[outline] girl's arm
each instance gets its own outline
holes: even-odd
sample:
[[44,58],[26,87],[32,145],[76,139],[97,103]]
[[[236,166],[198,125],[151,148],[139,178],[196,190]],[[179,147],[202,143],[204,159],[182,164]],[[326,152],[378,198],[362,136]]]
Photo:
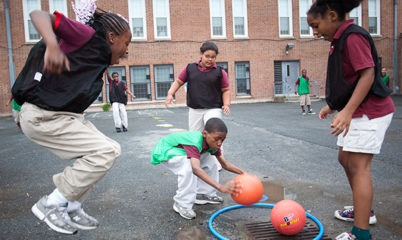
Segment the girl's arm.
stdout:
[[230,113],[230,89],[228,88],[223,88],[221,89],[222,91],[222,96],[223,104],[222,108],[225,113],[225,114],[229,115]]
[[331,124],[331,128],[335,128],[331,132],[331,134],[335,134],[336,136],[340,134],[345,130],[344,135],[345,137],[348,132],[352,116],[355,111],[362,102],[367,95],[374,81],[374,68],[370,67],[359,71],[360,78],[351,97],[346,105],[333,119]]
[[171,86],[168,92],[165,103],[165,107],[168,108],[168,105],[172,103],[173,103],[173,96],[177,91],[184,83],[184,82],[179,79],[178,79],[174,81],[174,82]]
[[43,71],[48,71],[53,73],[61,74],[64,65],[68,71],[70,71],[69,62],[67,58],[61,50],[58,43],[54,30],[55,16],[47,12],[38,10],[35,10],[30,13],[31,20],[39,34],[42,36],[43,40],[46,45],[46,49],[44,57],[44,64]]

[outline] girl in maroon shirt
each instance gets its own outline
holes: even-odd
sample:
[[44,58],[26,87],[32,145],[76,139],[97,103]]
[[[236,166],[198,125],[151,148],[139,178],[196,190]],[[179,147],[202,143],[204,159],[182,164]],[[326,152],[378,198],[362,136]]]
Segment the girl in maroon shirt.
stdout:
[[[385,133],[391,121],[395,108],[390,97],[379,97],[371,93],[372,85],[376,81],[375,72],[376,65],[374,60],[372,39],[366,31],[359,27],[353,26],[353,20],[345,20],[346,14],[359,5],[362,0],[341,0],[337,1],[325,0],[317,0],[311,7],[308,13],[307,21],[312,28],[315,36],[323,38],[331,43],[329,60],[334,58],[340,54],[341,58],[340,66],[328,66],[328,76],[340,75],[339,79],[331,79],[331,84],[345,84],[344,89],[348,89],[346,85],[355,86],[354,91],[352,87],[350,98],[344,98],[344,93],[338,92],[336,97],[342,96],[347,105],[335,108],[339,111],[334,117],[331,123],[332,133],[338,136],[338,142],[339,150],[338,159],[346,174],[353,193],[353,200],[354,206],[343,210],[335,211],[335,217],[348,221],[355,221],[351,233],[343,233],[337,236],[336,240],[348,240],[359,239],[368,240],[372,238],[369,229],[369,221],[373,224],[376,220],[371,208],[373,196],[373,191],[370,167],[373,154],[379,154]],[[336,111],[329,106],[335,106],[328,97],[331,90],[327,88],[327,101],[328,105],[322,108],[319,114],[320,119],[327,118]],[[347,28],[350,35],[344,35]],[[348,30],[359,28],[352,33]]]

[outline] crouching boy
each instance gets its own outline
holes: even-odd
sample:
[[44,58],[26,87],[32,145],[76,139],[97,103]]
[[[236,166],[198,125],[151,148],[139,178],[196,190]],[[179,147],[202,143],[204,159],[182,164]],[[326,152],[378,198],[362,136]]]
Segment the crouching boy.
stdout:
[[156,165],[162,163],[175,174],[178,176],[178,188],[174,197],[174,202],[173,209],[184,218],[189,219],[195,218],[196,214],[193,210],[194,203],[199,204],[211,203],[212,204],[218,204],[223,202],[223,198],[217,196],[217,191],[224,193],[233,194],[237,192],[233,179],[223,185],[219,183],[219,174],[217,161],[213,158],[203,157],[209,154],[215,155],[222,167],[222,168],[234,173],[243,174],[244,172],[234,165],[226,161],[221,153],[220,149],[227,134],[227,128],[224,122],[218,118],[210,118],[207,122],[203,131],[190,131],[173,133],[161,139],[154,147],[152,153],[152,164]]

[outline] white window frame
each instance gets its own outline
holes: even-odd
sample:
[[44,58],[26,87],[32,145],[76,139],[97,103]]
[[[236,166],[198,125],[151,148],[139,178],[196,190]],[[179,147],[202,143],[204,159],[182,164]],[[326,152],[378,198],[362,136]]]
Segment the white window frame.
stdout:
[[[145,0],[133,0],[129,0],[128,5],[129,3],[129,19],[130,29],[133,30],[133,24],[134,26],[133,19],[134,18],[142,18],[143,20],[143,37],[138,37],[133,35],[132,38],[133,41],[146,41],[147,39],[147,32],[146,15],[146,11]],[[139,9],[141,12],[141,16],[136,16],[135,13],[135,9],[137,8],[141,8]],[[140,2],[139,6],[135,4],[138,1]]]
[[49,11],[52,15],[53,14],[55,10],[56,10],[61,13],[65,16],[68,17],[67,2],[67,0],[62,0],[63,2],[63,9],[55,9],[54,4],[54,0],[49,0]]
[[287,17],[289,18],[289,34],[281,34],[280,27],[280,17],[281,19],[280,12],[280,1],[282,0],[278,0],[278,27],[279,37],[282,38],[293,38],[293,28],[292,11],[292,0],[287,0],[288,2],[288,10],[287,10],[289,14]]
[[[167,97],[163,96],[159,96],[160,94],[158,91],[158,84],[161,83],[161,84],[166,83],[164,84],[169,83],[171,87],[172,83],[173,85],[174,79],[173,64],[162,64],[160,65],[154,65],[154,83],[155,99],[160,100],[160,99],[164,99]],[[169,81],[156,81],[158,80],[157,69],[160,67],[169,67],[170,74],[169,75]],[[169,87],[166,92],[166,96],[169,89]]]
[[[170,21],[170,9],[169,0],[153,0],[153,12],[154,30],[154,36],[155,40],[171,40],[171,36]],[[162,36],[164,37],[157,36],[157,23],[156,19],[159,17],[166,17],[167,19],[167,36]],[[156,7],[156,1],[165,1],[167,6],[166,12],[167,14],[167,16],[157,16]]]
[[[375,33],[370,33],[371,35],[378,36],[381,34],[381,27],[380,29],[381,24],[379,23],[381,23],[380,19],[381,19],[380,13],[381,11],[380,4],[380,0],[373,0],[377,3],[375,4],[376,6],[376,10],[377,26],[377,32]],[[368,6],[368,18],[370,18],[370,17],[369,13],[370,15],[369,3]]]
[[30,39],[29,34],[29,26],[28,21],[31,20],[29,15],[31,11],[36,10],[41,10],[41,1],[39,0],[37,0],[37,8],[33,9],[27,9],[27,0],[23,0],[23,7],[24,23],[25,41],[28,43],[35,43],[39,41],[41,39]]
[[[238,0],[232,0],[233,24],[233,34],[234,38],[248,38],[248,26],[247,7],[247,0],[239,0],[242,1],[242,5],[241,9],[238,11],[236,11],[235,6],[236,8],[235,1],[240,1]],[[244,19],[244,34],[242,35],[236,34],[235,29],[235,17],[243,17]],[[242,15],[236,16],[236,12],[241,12]]]
[[[210,20],[211,38],[214,39],[226,39],[226,26],[225,7],[225,0],[209,0],[210,12]],[[214,35],[213,33],[213,29],[212,18],[214,17],[221,17],[222,19],[222,35]],[[217,16],[213,15],[212,7],[216,4],[213,3],[213,1],[221,1],[223,7],[222,8],[219,16]]]
[[302,19],[300,18],[305,17],[307,20],[307,12],[309,8],[310,8],[312,4],[312,0],[307,0],[308,7],[307,5],[305,9],[300,8],[302,0],[300,0],[299,3],[299,24],[300,36],[301,38],[305,37],[309,38],[313,37],[313,32],[311,28],[307,25],[309,30],[309,34],[303,34],[301,33],[302,23]]
[[354,11],[356,11],[357,12],[358,22],[353,22],[356,24],[360,26],[362,26],[362,12],[361,3],[359,6],[351,10],[353,11],[349,12],[349,18],[351,19],[350,13]]

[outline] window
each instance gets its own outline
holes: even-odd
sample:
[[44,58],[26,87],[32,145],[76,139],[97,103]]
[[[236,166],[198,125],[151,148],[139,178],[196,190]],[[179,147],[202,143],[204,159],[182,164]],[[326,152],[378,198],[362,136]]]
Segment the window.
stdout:
[[154,65],[155,85],[155,89],[156,99],[161,99],[166,98],[168,91],[170,87],[173,82],[174,77],[173,72],[173,65],[156,65],[155,67]]
[[132,31],[132,39],[135,40],[145,40],[147,39],[146,28],[146,15],[145,4],[145,0],[130,0],[129,3],[129,12],[130,24]]
[[234,37],[246,37],[248,36],[248,32],[247,9],[247,0],[232,0],[233,16],[233,21]]
[[170,40],[170,21],[169,4],[169,0],[153,0],[153,5],[154,25],[154,29],[155,39],[164,40]]
[[57,11],[61,13],[67,17],[68,17],[67,5],[67,1],[65,0],[49,0],[49,12],[52,13],[55,11]]
[[41,37],[39,33],[36,30],[30,18],[29,14],[34,10],[41,10],[41,7],[40,0],[23,0],[23,8],[24,20],[25,38],[26,42],[37,42]]
[[235,62],[236,86],[236,95],[250,95],[250,81],[249,66],[249,62],[237,62],[236,64]]
[[292,19],[292,4],[291,0],[278,0],[279,21],[279,33],[280,37],[289,37],[293,36]]
[[225,70],[226,73],[228,73],[228,63],[226,62],[216,62],[216,65],[220,67],[224,70]]
[[300,0],[299,3],[299,12],[300,20],[299,18],[300,26],[300,36],[313,36],[312,31],[308,24],[307,19],[307,12],[309,9],[312,3],[311,0]]
[[380,0],[370,0],[368,1],[369,29],[369,33],[375,35],[380,35]]
[[224,0],[210,0],[210,11],[211,33],[211,37],[216,39],[217,38],[226,38],[225,9],[225,7]]
[[355,24],[359,25],[360,26],[362,25],[361,20],[361,5],[359,5],[359,6],[353,9],[349,14],[350,19],[353,19]]
[[135,95],[137,100],[151,100],[151,94],[150,75],[150,71],[149,66],[134,66],[130,68],[131,90],[134,95]]

